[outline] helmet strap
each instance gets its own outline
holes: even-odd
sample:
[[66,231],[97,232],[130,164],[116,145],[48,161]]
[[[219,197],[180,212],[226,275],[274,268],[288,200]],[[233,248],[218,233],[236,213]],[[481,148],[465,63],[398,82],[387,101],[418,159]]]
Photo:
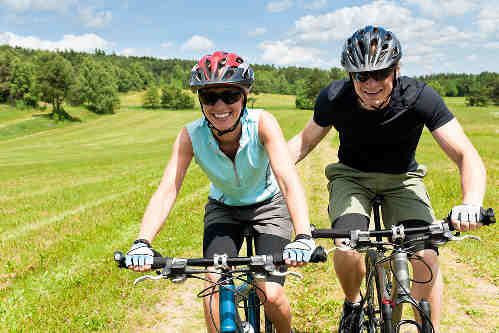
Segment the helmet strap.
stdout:
[[200,100],[200,103],[202,111],[202,112],[206,121],[207,121],[208,127],[216,132],[218,136],[221,136],[228,133],[232,132],[236,129],[239,124],[246,107],[247,102],[247,98],[246,94],[243,93],[243,103],[241,111],[239,116],[233,126],[232,126],[228,129],[224,130],[220,130],[217,128],[209,121],[204,112],[203,105]]

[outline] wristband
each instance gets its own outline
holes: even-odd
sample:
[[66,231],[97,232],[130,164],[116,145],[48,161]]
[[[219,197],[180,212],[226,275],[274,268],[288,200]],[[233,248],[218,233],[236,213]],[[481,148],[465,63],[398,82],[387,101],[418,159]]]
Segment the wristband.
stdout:
[[306,239],[308,240],[312,239],[312,236],[308,234],[298,234],[297,236],[296,234],[295,241],[302,239]]
[[138,239],[134,241],[133,244],[143,243],[147,245],[149,247],[151,247],[151,243],[146,239]]

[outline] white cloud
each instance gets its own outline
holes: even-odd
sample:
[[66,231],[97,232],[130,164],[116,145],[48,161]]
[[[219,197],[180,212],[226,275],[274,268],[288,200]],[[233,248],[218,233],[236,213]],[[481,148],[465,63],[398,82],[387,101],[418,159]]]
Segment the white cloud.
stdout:
[[499,6],[495,7],[491,6],[487,7],[481,9],[479,13],[474,22],[479,26],[480,31],[486,34],[498,32],[499,34]]
[[94,12],[94,8],[83,8],[79,10],[80,18],[81,22],[86,26],[92,28],[101,28],[107,25],[111,22],[112,18],[112,14],[110,11],[106,11]]
[[265,28],[259,27],[257,28],[256,28],[252,31],[248,32],[248,35],[251,36],[259,36],[265,34],[267,30]]
[[12,10],[20,12],[32,10],[37,11],[53,11],[62,12],[66,10],[71,6],[75,4],[77,0],[0,0],[0,4],[4,4],[8,6]]
[[210,40],[202,36],[196,35],[192,37],[186,42],[182,45],[181,49],[184,51],[205,51],[213,48],[214,47],[214,43]]
[[471,54],[473,55],[466,56],[465,59],[471,61],[476,61],[478,58],[476,54]]
[[426,14],[434,17],[439,18],[443,16],[456,16],[463,15],[475,9],[480,1],[474,0],[406,0],[402,2],[405,4],[414,5],[421,8],[421,11]]
[[35,36],[20,36],[9,32],[0,33],[0,44],[7,44],[11,46],[19,46],[24,48],[50,50],[67,50],[71,49],[77,51],[92,51],[95,49],[106,49],[111,47],[114,43],[109,42],[94,34],[85,34],[80,36],[70,35],[64,35],[62,40],[56,41],[41,40]]
[[262,59],[266,62],[278,65],[300,65],[310,67],[329,67],[332,65],[321,60],[321,51],[315,48],[308,48],[297,46],[295,42],[290,40],[286,40],[284,41],[268,41],[260,43],[258,47],[263,50]]
[[161,43],[160,46],[162,48],[169,48],[173,46],[173,42],[169,41],[170,42]]
[[292,7],[293,4],[291,0],[281,0],[279,1],[272,1],[268,3],[266,7],[267,11],[273,13],[282,12],[287,10]]
[[309,9],[314,10],[325,8],[327,5],[327,0],[316,0],[312,1],[308,0],[304,0],[304,5],[303,5],[305,9]]
[[352,7],[347,7],[322,15],[315,16],[309,15],[301,18],[295,22],[295,30],[298,38],[302,40],[311,41],[322,41],[339,40],[343,41],[355,31],[360,28],[367,25],[380,25],[390,30],[395,31],[397,35],[401,35],[406,31],[430,30],[434,23],[430,20],[414,17],[408,9],[398,6],[392,2],[379,0],[360,7],[356,6]]

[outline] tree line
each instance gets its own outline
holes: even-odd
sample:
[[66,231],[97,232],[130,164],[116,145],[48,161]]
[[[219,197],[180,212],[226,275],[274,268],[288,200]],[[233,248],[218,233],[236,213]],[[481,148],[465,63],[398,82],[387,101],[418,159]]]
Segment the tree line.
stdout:
[[[65,103],[84,106],[96,113],[113,113],[119,106],[119,93],[147,90],[143,105],[151,107],[162,107],[178,109],[194,107],[193,97],[182,91],[189,88],[188,83],[192,67],[196,64],[195,60],[175,59],[161,59],[150,57],[121,56],[114,54],[107,54],[102,50],[97,49],[90,53],[68,50],[51,52],[4,45],[0,47],[0,103],[9,103],[20,108],[29,107],[37,107],[44,102],[52,105],[52,116],[62,120],[72,118],[64,109]],[[348,77],[341,68],[333,68],[329,70],[292,66],[284,67],[254,64],[254,68],[256,80],[251,94],[266,93],[296,95],[296,108],[311,109],[318,94],[330,81]],[[480,74],[436,74],[417,77],[426,82],[442,96],[464,96],[469,105],[480,106],[491,104],[499,105],[499,73],[484,72]]]

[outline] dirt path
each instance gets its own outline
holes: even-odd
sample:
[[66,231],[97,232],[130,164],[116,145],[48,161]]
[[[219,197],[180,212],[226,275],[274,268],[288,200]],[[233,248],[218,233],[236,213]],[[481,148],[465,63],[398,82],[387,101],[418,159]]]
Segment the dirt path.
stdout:
[[[477,277],[474,273],[474,268],[462,263],[450,247],[443,247],[440,253],[445,286],[442,322],[442,332],[462,332],[499,333],[499,288],[483,278]],[[294,314],[294,326],[296,332],[335,332],[343,297],[330,260],[327,264],[316,265],[302,270],[306,278],[301,281],[289,281],[286,285],[287,293],[291,301]],[[202,282],[195,280],[190,280],[180,285],[174,285],[165,281],[162,285],[162,301],[145,313],[141,313],[139,317],[148,319],[146,325],[145,320],[130,328],[130,332],[175,332],[196,333],[205,331],[201,300],[195,296],[202,288]],[[324,141],[299,165],[299,174],[305,185],[313,224],[327,219],[327,203],[326,180],[324,176],[324,166],[336,159],[336,151],[327,144],[331,137]]]

